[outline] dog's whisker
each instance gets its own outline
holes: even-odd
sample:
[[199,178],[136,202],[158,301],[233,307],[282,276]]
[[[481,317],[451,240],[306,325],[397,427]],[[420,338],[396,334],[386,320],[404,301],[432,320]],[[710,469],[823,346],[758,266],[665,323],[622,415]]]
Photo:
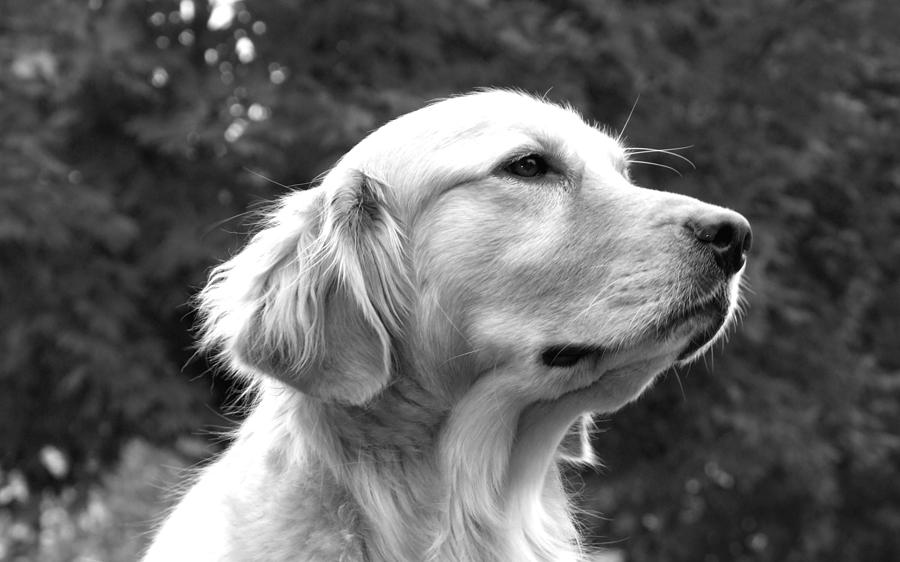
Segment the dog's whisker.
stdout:
[[677,157],[687,158],[677,152],[679,151],[693,148],[693,145],[685,145],[685,146],[661,148],[631,146],[624,149],[625,154],[630,155],[648,153],[661,153]]
[[637,147],[629,147],[625,149],[626,159],[630,160],[634,156],[644,154],[664,154],[684,161],[694,169],[696,169],[696,165],[688,158],[676,151],[692,148],[692,145],[688,145],[679,147],[661,148]]
[[615,140],[617,143],[621,143],[629,123],[632,117],[637,105],[640,98],[640,94],[638,94],[635,99],[629,112],[625,122]]
[[663,168],[670,170],[675,173],[679,176],[683,175],[676,169],[670,166],[654,162],[635,160],[629,159],[629,163],[646,165],[658,167]]
[[645,149],[641,150],[625,152],[628,158],[636,155],[647,154],[665,154],[679,159],[685,162],[693,168],[696,169],[696,165],[688,158],[675,152],[665,149]]

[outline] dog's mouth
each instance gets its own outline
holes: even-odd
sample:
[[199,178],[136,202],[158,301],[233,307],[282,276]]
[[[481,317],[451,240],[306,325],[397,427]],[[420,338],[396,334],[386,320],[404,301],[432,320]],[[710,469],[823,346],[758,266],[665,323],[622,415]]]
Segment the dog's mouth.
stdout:
[[[652,339],[662,342],[670,339],[673,335],[689,333],[690,337],[684,348],[678,355],[676,361],[684,361],[692,356],[717,337],[722,328],[728,320],[731,309],[727,286],[722,286],[706,296],[695,301],[687,306],[680,308],[651,327]],[[610,349],[594,344],[570,342],[550,345],[542,350],[540,358],[542,364],[548,367],[563,368],[571,367],[586,360],[598,361],[608,354]]]
[[559,344],[549,346],[544,349],[541,354],[541,360],[544,365],[550,367],[571,367],[587,358],[600,359],[604,355],[604,350],[601,346],[581,344]]

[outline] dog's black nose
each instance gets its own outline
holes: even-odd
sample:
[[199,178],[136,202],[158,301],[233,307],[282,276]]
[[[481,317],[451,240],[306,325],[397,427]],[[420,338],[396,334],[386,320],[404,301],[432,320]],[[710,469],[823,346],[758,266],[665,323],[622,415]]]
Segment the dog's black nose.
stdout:
[[717,263],[729,277],[739,271],[743,266],[751,246],[752,238],[750,224],[742,215],[724,209],[694,217],[689,220],[687,225],[697,239],[713,252]]

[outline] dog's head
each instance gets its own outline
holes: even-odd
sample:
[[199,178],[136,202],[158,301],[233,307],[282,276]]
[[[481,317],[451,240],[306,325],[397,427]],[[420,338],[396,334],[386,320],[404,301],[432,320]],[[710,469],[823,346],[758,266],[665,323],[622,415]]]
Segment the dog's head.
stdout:
[[628,151],[603,131],[588,124],[572,110],[517,93],[490,91],[441,101],[384,125],[351,150],[316,188],[286,196],[263,228],[237,256],[217,269],[202,296],[206,343],[220,346],[236,371],[271,375],[318,399],[355,404],[371,401],[395,376],[418,376],[434,395],[452,404],[479,380],[494,377],[507,393],[526,403],[581,393],[580,409],[613,410],[636,396],[657,373],[674,364],[698,357],[722,332],[735,312],[739,280],[750,241],[749,223],[739,214],[686,197],[637,187],[628,178]]

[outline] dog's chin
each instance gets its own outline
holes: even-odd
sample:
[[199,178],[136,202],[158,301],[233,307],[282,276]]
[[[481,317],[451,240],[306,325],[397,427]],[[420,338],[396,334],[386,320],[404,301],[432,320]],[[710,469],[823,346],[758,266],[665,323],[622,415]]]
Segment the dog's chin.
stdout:
[[676,365],[685,365],[695,360],[701,356],[711,347],[714,342],[718,340],[725,331],[728,321],[728,316],[727,311],[724,313],[716,313],[695,332],[687,344],[677,357]]
[[676,331],[687,330],[688,337],[687,342],[677,356],[676,365],[684,365],[695,360],[711,347],[713,343],[719,339],[725,331],[733,313],[733,306],[728,294],[724,289],[710,299],[703,301],[692,307],[685,313],[679,314],[680,326],[675,328]]

